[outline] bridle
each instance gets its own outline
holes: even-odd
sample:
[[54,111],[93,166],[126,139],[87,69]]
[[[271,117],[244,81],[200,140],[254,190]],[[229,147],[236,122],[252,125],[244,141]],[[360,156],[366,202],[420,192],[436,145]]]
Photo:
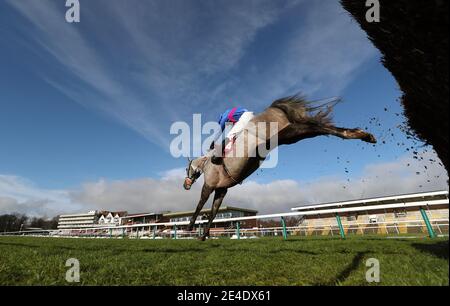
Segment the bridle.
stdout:
[[[189,173],[191,169],[193,161],[195,161],[188,158],[189,163],[186,169],[186,179],[185,177],[184,188],[189,191],[192,186],[200,176],[203,172],[204,171],[200,171],[194,172],[192,176]],[[209,159],[206,159],[201,166],[198,167],[198,169],[203,169]]]
[[186,169],[186,177],[184,181],[183,186],[185,189],[186,190],[190,190],[192,186],[195,182],[195,178],[191,177],[189,173],[192,165],[193,160],[190,160],[188,157],[189,163]]
[[189,172],[193,162],[193,160],[188,159],[189,162],[187,167],[186,170],[186,177],[189,177]]

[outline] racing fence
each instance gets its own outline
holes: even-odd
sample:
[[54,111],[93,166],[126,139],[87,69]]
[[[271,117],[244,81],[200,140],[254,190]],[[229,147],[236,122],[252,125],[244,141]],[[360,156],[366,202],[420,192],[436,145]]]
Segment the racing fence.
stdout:
[[[449,228],[449,218],[430,218],[425,206],[420,208],[422,219],[369,222],[341,222],[341,214],[349,209],[338,209],[319,212],[321,213],[335,214],[335,223],[316,225],[306,225],[286,226],[286,218],[300,216],[317,215],[318,212],[293,212],[277,214],[223,219],[215,220],[214,223],[221,223],[228,222],[232,224],[229,228],[210,228],[210,238],[251,239],[266,237],[281,237],[286,240],[291,236],[324,236],[345,238],[350,235],[374,235],[397,236],[411,235],[416,236],[428,236],[432,238],[439,236],[448,236]],[[0,233],[0,236],[32,236],[84,238],[137,239],[194,239],[200,237],[203,233],[204,225],[208,220],[200,220],[196,222],[197,228],[190,232],[183,229],[190,222],[174,222],[139,224],[115,226],[98,226],[94,227],[51,230],[42,230],[11,232]],[[280,226],[272,227],[260,227],[242,228],[241,224],[246,221],[266,219],[279,222]],[[448,199],[426,203],[428,205],[448,204]]]

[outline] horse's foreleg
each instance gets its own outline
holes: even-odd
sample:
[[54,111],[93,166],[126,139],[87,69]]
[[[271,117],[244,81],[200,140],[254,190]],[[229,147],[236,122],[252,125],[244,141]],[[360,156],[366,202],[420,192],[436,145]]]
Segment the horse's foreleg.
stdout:
[[209,236],[210,230],[211,225],[212,227],[212,223],[216,216],[227,192],[227,188],[220,188],[222,189],[217,189],[215,192],[213,204],[211,209],[211,213],[209,217],[209,221],[205,229],[202,237],[201,238],[202,241],[207,240],[205,239]]
[[367,132],[360,129],[349,129],[330,126],[320,128],[322,129],[324,134],[332,135],[344,139],[359,139],[366,142],[371,143],[376,143],[377,141],[375,137],[371,134]]
[[202,209],[205,204],[209,198],[214,189],[206,184],[204,184],[202,189],[201,196],[200,200],[192,217],[191,218],[189,226],[187,228],[188,231],[192,231],[195,224],[196,220]]

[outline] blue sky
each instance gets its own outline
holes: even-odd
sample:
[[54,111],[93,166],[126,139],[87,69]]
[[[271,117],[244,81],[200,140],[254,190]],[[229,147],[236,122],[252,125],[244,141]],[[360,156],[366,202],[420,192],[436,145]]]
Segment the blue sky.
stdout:
[[[177,120],[192,121],[192,113],[202,113],[204,120],[215,120],[219,113],[230,106],[241,105],[260,112],[275,99],[301,91],[313,99],[340,95],[345,101],[334,110],[336,125],[367,128],[382,140],[376,146],[324,137],[281,148],[278,168],[257,172],[249,183],[268,187],[280,181],[307,185],[328,178],[338,178],[351,190],[350,181],[368,179],[366,170],[374,166],[398,164],[406,167],[412,157],[406,148],[418,145],[408,140],[398,127],[404,120],[398,100],[401,94],[394,79],[380,63],[380,55],[357,25],[335,1],[265,1],[203,1],[81,0],[81,23],[71,25],[65,21],[65,1],[8,0],[0,2],[0,211],[27,210],[38,215],[92,207],[111,209],[136,195],[119,199],[106,193],[115,182],[127,190],[138,181],[146,191],[148,182],[165,183],[170,178],[176,186],[185,160],[173,158],[169,153],[170,125]],[[140,204],[128,204],[131,210],[164,210],[164,205],[176,209],[183,205],[190,207],[194,203],[180,204],[181,198],[169,199],[133,187]],[[404,191],[441,188],[446,176],[442,167],[433,164],[433,171],[415,179]],[[406,180],[416,175],[415,171],[403,172],[395,167]],[[242,199],[234,199],[242,205],[257,205]],[[91,187],[96,190],[97,198],[86,194]],[[339,196],[350,197],[359,194],[358,190]],[[418,148],[430,160],[435,155]],[[141,204],[152,202],[158,197],[158,206]],[[425,166],[412,159],[416,169]],[[396,190],[377,189],[380,194]],[[312,196],[297,201],[317,199]]]

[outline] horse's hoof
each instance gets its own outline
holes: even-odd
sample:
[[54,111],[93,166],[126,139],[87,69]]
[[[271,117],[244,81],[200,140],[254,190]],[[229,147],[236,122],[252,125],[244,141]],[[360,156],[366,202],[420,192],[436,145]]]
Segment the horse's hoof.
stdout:
[[376,138],[371,134],[368,134],[363,140],[366,142],[374,144],[378,143],[377,142]]
[[199,237],[198,240],[201,241],[206,241],[206,237],[202,236],[203,237]]

